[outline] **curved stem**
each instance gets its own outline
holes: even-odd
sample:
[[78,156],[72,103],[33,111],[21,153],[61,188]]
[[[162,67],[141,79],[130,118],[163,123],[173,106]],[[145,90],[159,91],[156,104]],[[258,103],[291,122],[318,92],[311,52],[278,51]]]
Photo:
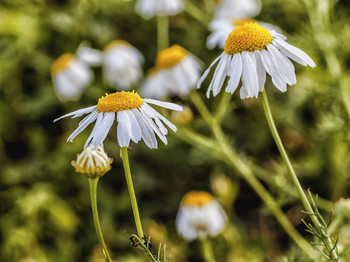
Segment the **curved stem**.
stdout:
[[216,261],[215,258],[212,245],[209,238],[204,237],[200,237],[199,240],[200,240],[203,257],[204,261],[207,262],[214,262]]
[[158,52],[164,49],[169,47],[169,20],[168,16],[164,15],[158,15],[157,18],[157,44]]
[[103,253],[106,261],[108,262],[112,262],[112,260],[107,249],[103,236],[99,221],[99,218],[97,206],[97,186],[99,178],[89,178],[90,195],[93,218],[95,228],[100,244],[101,244]]
[[141,240],[144,236],[139,213],[138,206],[134,189],[132,179],[129,162],[128,157],[127,147],[121,147],[120,149],[120,153],[122,160],[126,179],[128,190],[132,208],[133,213],[138,235]]
[[[315,227],[322,233],[322,229],[319,227],[322,225],[318,219],[314,214],[315,213],[297,177],[287,154],[279,135],[273,119],[266,93],[265,88],[259,97],[263,105],[264,110],[267,121],[272,135],[274,139],[282,158],[291,177],[294,185],[298,191],[299,197],[302,202],[305,209],[309,215],[310,218]],[[338,257],[336,250],[333,247],[332,239],[328,236],[325,240],[325,244],[330,252],[330,254],[335,261],[337,261]]]
[[209,111],[199,96],[197,92],[190,92],[190,98],[200,113],[211,129],[214,135],[217,146],[222,152],[224,157],[224,161],[237,170],[240,174],[262,200],[275,216],[277,220],[287,233],[296,243],[309,257],[313,258],[315,253],[313,249],[310,245],[296,230],[282,211],[278,204],[257,178],[246,163],[240,159],[234,150],[231,146],[216,119],[212,117]]

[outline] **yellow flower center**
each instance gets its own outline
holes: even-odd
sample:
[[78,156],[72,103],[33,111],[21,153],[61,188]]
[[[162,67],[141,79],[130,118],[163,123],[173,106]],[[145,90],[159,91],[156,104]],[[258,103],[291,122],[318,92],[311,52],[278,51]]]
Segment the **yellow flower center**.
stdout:
[[236,28],[231,32],[226,41],[224,50],[226,54],[232,55],[246,51],[251,52],[258,50],[262,50],[266,48],[266,46],[272,42],[273,38],[269,31],[256,23],[250,22],[251,23],[246,23]]
[[131,46],[130,43],[126,42],[128,41],[120,40],[116,40],[112,41],[105,46],[104,51],[105,51],[114,46],[118,45]]
[[52,74],[56,74],[59,72],[64,70],[75,57],[73,54],[67,53],[60,56],[60,57],[53,62],[51,66],[51,70]]
[[232,20],[232,25],[235,27],[242,26],[247,23],[256,23],[256,21],[255,20],[250,18],[248,18],[244,19]]
[[210,202],[214,200],[213,196],[207,192],[203,191],[191,191],[184,196],[182,200],[182,204],[185,206],[201,206]]
[[137,108],[139,108],[143,103],[143,101],[141,97],[135,92],[129,92],[121,91],[123,92],[118,92],[111,94],[105,96],[100,98],[96,107],[99,112],[117,112],[125,110],[131,110]]
[[156,61],[156,67],[164,69],[173,67],[177,64],[187,55],[187,51],[183,48],[177,45],[175,45],[171,47],[160,51],[157,56]]

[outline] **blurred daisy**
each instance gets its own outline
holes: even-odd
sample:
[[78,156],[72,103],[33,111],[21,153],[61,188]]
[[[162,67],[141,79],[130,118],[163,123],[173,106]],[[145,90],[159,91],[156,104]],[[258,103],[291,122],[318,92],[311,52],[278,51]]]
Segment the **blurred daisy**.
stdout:
[[289,59],[293,60],[301,65],[315,67],[314,61],[303,51],[289,44],[285,41],[286,37],[273,30],[270,31],[257,24],[252,22],[238,27],[232,31],[226,40],[224,50],[220,56],[216,58],[207,70],[203,74],[198,82],[197,87],[199,88],[209,73],[212,66],[219,61],[218,65],[215,71],[207,92],[209,98],[211,91],[215,97],[220,92],[227,75],[229,78],[225,91],[232,94],[237,88],[241,79],[242,85],[240,91],[240,95],[241,99],[258,97],[258,93],[263,91],[267,73],[271,76],[273,84],[282,92],[287,91],[287,84],[292,85],[296,84],[296,79],[294,66]]
[[55,122],[63,118],[71,116],[75,118],[83,115],[88,114],[84,119],[80,121],[78,128],[70,135],[67,141],[73,142],[74,138],[84,130],[87,126],[96,121],[95,125],[85,144],[84,148],[90,144],[96,147],[102,144],[115,120],[117,121],[117,137],[120,147],[128,147],[131,139],[136,144],[142,139],[149,148],[157,148],[157,142],[155,134],[167,145],[166,135],[168,131],[165,125],[176,132],[176,127],[164,117],[151,107],[149,104],[151,104],[177,111],[182,111],[182,107],[176,104],[150,99],[142,99],[136,92],[126,92],[122,91],[107,95],[99,99],[97,105],[82,109],[72,112],[54,120]]
[[51,66],[51,74],[56,93],[59,99],[63,101],[72,100],[78,100],[84,90],[92,81],[93,77],[93,73],[88,64],[81,60],[76,56],[69,53],[65,53],[53,62]]
[[200,76],[201,66],[199,59],[178,45],[174,45],[171,47],[160,51],[157,56],[156,61],[156,65],[154,69],[152,69],[146,78],[142,86],[142,92],[145,96],[157,98],[163,98],[170,95],[187,95],[191,89],[195,88],[197,82]]
[[179,210],[177,215],[176,222],[176,227],[179,234],[185,239],[189,241],[193,240],[197,238],[207,237],[208,235],[213,237],[217,235],[222,232],[227,222],[227,217],[224,211],[218,202],[214,199],[212,195],[206,192],[202,191],[191,191],[184,196],[181,202]]
[[261,7],[261,4],[259,0],[223,0],[222,2],[218,4],[215,10],[214,19],[243,19],[253,17],[257,15],[260,11]]
[[87,146],[81,153],[77,155],[77,159],[71,163],[77,173],[80,173],[89,178],[95,178],[103,176],[107,172],[111,169],[111,165],[114,159],[109,158],[107,154],[104,150],[103,145],[97,146],[96,148],[92,145]]
[[151,17],[155,15],[174,15],[178,13],[184,9],[184,4],[183,0],[138,0],[136,4],[136,11],[140,13],[142,15],[146,17]]
[[271,31],[271,30],[275,30],[276,32],[280,32],[279,28],[270,24],[256,21],[253,19],[248,19],[250,18],[246,19],[241,19],[237,20],[227,19],[217,19],[212,21],[209,25],[209,30],[213,32],[208,36],[207,41],[207,46],[210,50],[211,49],[215,48],[216,46],[220,48],[220,49],[224,49],[225,43],[226,40],[229,35],[236,27],[244,25],[245,23],[254,22]]
[[142,76],[142,70],[141,66],[144,61],[142,54],[134,47],[127,42],[122,40],[115,40],[108,44],[105,49],[103,55],[104,75],[107,82],[111,87],[117,88],[123,90],[131,89],[133,85],[139,81]]

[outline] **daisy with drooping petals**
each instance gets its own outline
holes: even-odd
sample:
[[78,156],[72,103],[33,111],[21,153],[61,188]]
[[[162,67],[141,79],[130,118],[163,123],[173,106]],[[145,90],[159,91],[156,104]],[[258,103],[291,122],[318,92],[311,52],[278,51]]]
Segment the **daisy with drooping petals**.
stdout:
[[209,98],[211,91],[215,97],[220,91],[227,76],[230,77],[225,91],[232,94],[237,88],[241,79],[242,85],[240,91],[240,95],[241,99],[258,97],[258,93],[263,91],[267,73],[271,76],[273,84],[282,92],[287,91],[287,84],[292,85],[296,84],[296,79],[294,67],[289,58],[300,64],[306,66],[315,67],[314,61],[303,51],[289,44],[285,41],[286,37],[275,31],[270,31],[261,26],[256,23],[247,23],[238,27],[231,32],[226,41],[223,53],[218,57],[214,61],[201,77],[197,85],[198,89],[208,75],[211,68],[215,63],[219,62],[207,92]]
[[199,238],[201,238],[209,236],[214,237],[224,230],[227,222],[227,217],[224,211],[218,202],[214,198],[211,194],[203,191],[191,191],[184,196],[181,202],[179,210],[177,215],[176,222],[176,227],[179,234],[185,239],[189,241]]
[[191,89],[195,88],[197,82],[200,76],[201,67],[201,63],[198,58],[197,58],[179,45],[174,45],[171,47],[160,51],[157,56],[155,68],[152,69],[142,85],[142,92],[145,96],[157,98],[163,98],[170,95],[187,95]]
[[253,17],[257,15],[260,11],[261,7],[261,4],[259,0],[223,0],[222,2],[218,4],[215,10],[214,19],[243,19]]
[[239,19],[238,20],[234,19],[218,19],[214,20],[209,24],[209,28],[212,33],[208,36],[207,41],[207,46],[210,50],[217,46],[218,48],[223,49],[224,49],[225,43],[226,40],[229,35],[236,27],[244,25],[246,23],[251,22],[255,22],[262,26],[263,27],[269,30],[274,30],[279,33],[280,29],[277,27],[267,23],[255,21],[254,19],[248,19]]
[[136,11],[140,13],[142,15],[146,17],[151,17],[155,15],[174,15],[178,13],[184,9],[184,4],[183,0],[139,0],[136,4]]
[[65,53],[53,62],[51,66],[51,74],[56,93],[59,99],[63,101],[72,100],[78,100],[80,97],[83,91],[92,81],[93,77],[93,73],[88,64],[81,60],[76,56],[69,53]]
[[102,60],[104,67],[104,75],[107,82],[111,87],[117,88],[122,90],[126,90],[131,89],[133,85],[139,81],[143,74],[141,66],[144,61],[144,59],[142,55],[137,49],[127,42],[122,40],[114,40],[107,45],[104,51]]
[[74,138],[84,130],[87,126],[96,121],[95,125],[85,144],[84,148],[91,144],[96,147],[102,144],[114,122],[117,121],[117,137],[120,147],[128,147],[131,139],[136,144],[142,139],[149,148],[157,148],[157,140],[155,134],[167,145],[166,135],[168,131],[165,125],[176,132],[176,127],[164,117],[151,107],[149,104],[155,105],[177,111],[182,111],[182,107],[176,104],[150,99],[142,99],[136,92],[126,92],[122,91],[107,95],[99,99],[97,105],[82,109],[72,112],[54,120],[55,122],[63,118],[71,116],[75,118],[83,115],[88,114],[84,119],[80,121],[78,128],[70,135],[67,141],[73,142]]

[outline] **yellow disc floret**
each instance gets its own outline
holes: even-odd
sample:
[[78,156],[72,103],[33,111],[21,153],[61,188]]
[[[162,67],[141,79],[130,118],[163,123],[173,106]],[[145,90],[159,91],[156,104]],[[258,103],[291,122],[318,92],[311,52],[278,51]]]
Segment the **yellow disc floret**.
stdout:
[[246,51],[248,52],[252,52],[256,50],[262,50],[266,48],[266,46],[272,42],[273,38],[269,31],[256,23],[250,22],[251,23],[246,23],[236,28],[231,32],[226,41],[224,50],[226,54],[232,55]]
[[118,92],[101,97],[98,102],[96,109],[100,112],[117,112],[125,110],[131,110],[137,108],[139,108],[143,103],[143,101],[141,97],[135,92],[129,92],[121,91],[123,92]]
[[64,70],[74,58],[75,57],[73,54],[67,53],[60,56],[60,57],[53,62],[51,66],[51,70],[52,74],[55,74],[59,72]]
[[112,41],[105,46],[104,51],[105,51],[114,46],[118,45],[131,46],[130,43],[126,42],[128,41],[120,40],[114,40]]
[[249,18],[244,18],[246,19],[242,19],[232,20],[232,25],[234,25],[236,27],[241,26],[247,23],[255,23],[257,22],[253,19]]
[[160,51],[157,56],[156,61],[156,67],[164,69],[173,67],[177,64],[187,55],[187,51],[183,48],[178,45],[175,45],[171,47]]
[[192,191],[186,194],[185,194],[182,200],[182,204],[185,206],[201,206],[208,203],[213,201],[214,199],[212,195],[207,192],[203,191]]

